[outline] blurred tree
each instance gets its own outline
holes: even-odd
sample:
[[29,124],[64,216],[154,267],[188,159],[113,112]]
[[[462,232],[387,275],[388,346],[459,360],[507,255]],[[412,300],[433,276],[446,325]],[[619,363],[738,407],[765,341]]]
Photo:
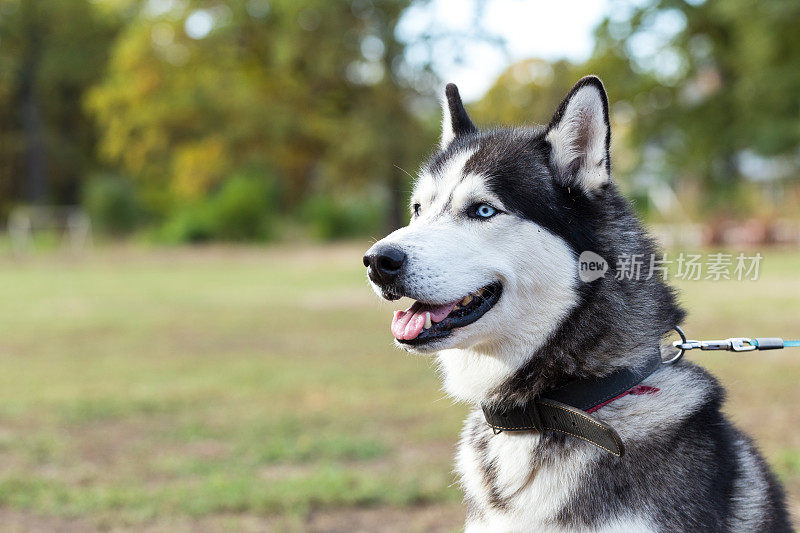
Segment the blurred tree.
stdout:
[[707,202],[723,204],[731,200],[742,177],[741,157],[750,152],[763,157],[785,157],[797,169],[797,149],[800,144],[800,36],[796,24],[800,17],[800,4],[795,0],[777,0],[765,3],[748,0],[709,0],[705,1],[657,0],[648,2],[618,2],[596,32],[597,42],[594,55],[585,68],[601,73],[614,92],[617,109],[633,117],[631,140],[646,156],[641,161],[647,172],[663,179],[682,178],[686,181],[700,181],[706,193]]
[[393,74],[405,47],[394,37],[394,27],[409,2],[396,0],[337,2],[318,0],[258,0],[196,1],[181,3],[143,4],[135,20],[128,26],[114,49],[107,76],[86,101],[102,128],[101,153],[108,163],[119,165],[143,185],[149,205],[168,212],[177,201],[207,196],[230,174],[243,170],[263,169],[265,175],[278,175],[286,207],[295,206],[314,189],[334,192],[344,186],[360,186],[375,182],[390,190],[391,225],[399,225],[406,177],[392,165],[416,161],[435,133],[423,127],[408,109],[409,99],[419,96]]
[[102,74],[107,52],[119,26],[119,20],[95,10],[89,0],[0,0],[0,210],[13,198],[22,198],[30,202],[77,203],[79,195],[79,183],[93,163],[94,140],[91,122],[82,112],[80,101],[83,94]]

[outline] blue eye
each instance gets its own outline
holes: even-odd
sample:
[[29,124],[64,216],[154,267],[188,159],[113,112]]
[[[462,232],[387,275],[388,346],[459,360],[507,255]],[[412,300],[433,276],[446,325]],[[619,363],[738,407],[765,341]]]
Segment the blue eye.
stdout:
[[485,203],[481,203],[473,206],[470,210],[470,217],[475,218],[487,219],[492,217],[498,213],[497,209]]

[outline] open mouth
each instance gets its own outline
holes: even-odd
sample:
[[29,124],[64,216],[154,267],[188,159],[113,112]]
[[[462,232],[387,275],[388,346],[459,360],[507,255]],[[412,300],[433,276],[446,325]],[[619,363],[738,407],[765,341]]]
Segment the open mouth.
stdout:
[[405,311],[395,311],[391,326],[391,330],[395,338],[401,343],[411,345],[419,345],[448,336],[453,329],[466,326],[473,323],[479,319],[499,301],[502,291],[502,285],[497,281],[468,295],[457,301],[445,304],[430,304],[418,301]]

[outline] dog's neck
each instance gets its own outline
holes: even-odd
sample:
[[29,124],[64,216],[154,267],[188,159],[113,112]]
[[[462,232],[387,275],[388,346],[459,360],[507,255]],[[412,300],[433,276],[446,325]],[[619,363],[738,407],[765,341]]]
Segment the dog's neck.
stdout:
[[455,400],[472,405],[479,405],[491,397],[493,392],[510,379],[519,369],[523,367],[526,361],[517,354],[510,351],[504,354],[470,349],[451,349],[438,352],[437,357],[442,372],[444,389]]
[[540,394],[576,379],[605,376],[622,367],[628,367],[638,364],[652,354],[652,346],[628,353],[624,365],[613,362],[599,363],[600,359],[588,353],[586,358],[595,361],[591,369],[579,363],[563,364],[545,357],[535,349],[509,349],[505,351],[486,351],[478,349],[452,349],[439,352],[437,357],[443,376],[443,384],[447,393],[456,400],[474,406],[503,403],[520,404]]
[[[602,297],[586,300],[575,306],[558,328],[545,336],[524,336],[502,343],[477,345],[469,349],[452,349],[439,352],[438,359],[444,380],[444,387],[448,394],[458,401],[477,406],[483,403],[521,404],[544,392],[572,380],[605,376],[621,368],[632,368],[642,364],[652,353],[654,346],[658,346],[662,335],[681,320],[682,313],[671,301],[665,306],[671,313],[661,313],[668,318],[666,322],[658,322],[648,318],[652,310],[648,300],[652,293],[646,290],[635,291],[624,317],[603,316],[601,311],[605,306]],[[585,324],[594,324],[592,329]]]
[[[549,363],[533,345],[523,347],[509,347],[503,350],[465,349],[452,349],[439,352],[437,358],[442,372],[444,389],[451,397],[460,402],[477,406],[484,403],[521,402],[578,377],[587,377],[588,373],[577,371],[573,365],[563,366]],[[613,372],[617,367],[607,364],[603,370],[595,368],[594,375],[601,375]]]

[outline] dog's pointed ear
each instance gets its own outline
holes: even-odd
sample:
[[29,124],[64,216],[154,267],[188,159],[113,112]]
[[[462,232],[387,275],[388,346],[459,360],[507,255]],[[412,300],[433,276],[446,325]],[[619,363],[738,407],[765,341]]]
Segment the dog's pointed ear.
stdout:
[[444,150],[455,138],[464,135],[477,132],[478,130],[472,122],[462,102],[457,86],[452,83],[448,83],[445,89],[445,97],[442,102],[443,113],[442,124],[442,133],[440,143],[440,148]]
[[609,155],[610,133],[608,98],[601,80],[595,76],[587,76],[578,81],[561,103],[547,128],[546,139],[551,145],[551,160],[561,182],[567,186],[576,186],[591,194],[610,182],[610,160]]

